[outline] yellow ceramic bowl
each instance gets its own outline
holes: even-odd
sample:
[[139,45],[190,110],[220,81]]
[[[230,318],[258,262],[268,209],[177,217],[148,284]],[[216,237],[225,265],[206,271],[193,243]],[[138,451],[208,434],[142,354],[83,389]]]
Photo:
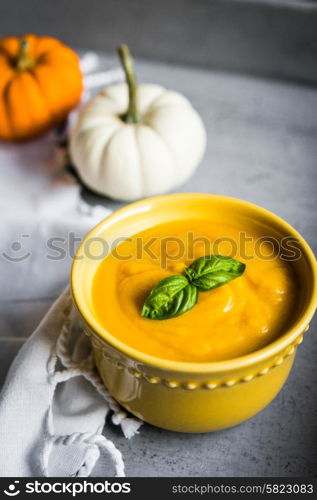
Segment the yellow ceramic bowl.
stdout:
[[[316,308],[317,298],[316,275],[316,263],[313,253],[302,237],[287,223],[272,213],[252,204],[234,198],[205,194],[174,194],[144,200],[127,206],[104,220],[87,235],[78,251],[72,267],[71,282],[74,301],[82,318],[85,330],[91,339],[100,376],[111,394],[131,413],[154,425],[171,430],[185,432],[204,432],[222,429],[238,424],[254,415],[266,406],[277,394],[285,382],[292,366],[297,346],[301,342]],[[266,228],[267,235],[272,235],[279,239],[289,236],[295,237],[301,254],[299,259],[292,263],[299,280],[298,312],[288,330],[274,342],[251,354],[227,361],[203,363],[177,362],[156,358],[138,351],[120,342],[99,324],[94,314],[91,291],[94,275],[100,260],[99,256],[104,249],[100,237],[110,245],[120,237],[128,237],[154,225],[172,220],[193,218],[194,217],[228,221],[232,224],[250,220]]]

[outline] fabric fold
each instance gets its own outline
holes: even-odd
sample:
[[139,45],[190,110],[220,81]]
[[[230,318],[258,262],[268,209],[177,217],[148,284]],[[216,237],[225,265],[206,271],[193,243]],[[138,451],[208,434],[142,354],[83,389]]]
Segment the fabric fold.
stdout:
[[[68,287],[51,308],[36,330],[19,352],[10,369],[0,397],[0,475],[5,477],[16,476],[86,476],[90,474],[101,452],[107,451],[112,459],[116,476],[124,476],[124,463],[120,452],[113,443],[102,434],[106,417],[109,412],[113,412],[113,422],[121,426],[126,437],[132,437],[138,430],[142,421],[128,416],[103,386],[95,368],[89,341],[82,331]],[[113,471],[104,471],[108,475],[113,475]]]

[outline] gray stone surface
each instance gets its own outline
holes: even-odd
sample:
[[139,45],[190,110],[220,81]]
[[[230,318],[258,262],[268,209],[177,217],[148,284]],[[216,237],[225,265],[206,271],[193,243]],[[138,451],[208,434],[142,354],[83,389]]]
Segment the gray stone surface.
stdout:
[[16,33],[31,32],[56,36],[73,46],[110,51],[119,43],[128,43],[138,56],[152,59],[238,71],[310,82],[317,82],[316,54],[317,50],[317,3],[313,0],[125,0],[55,0],[50,2],[41,0],[0,0],[0,36]]
[[[184,93],[201,113],[208,132],[208,146],[205,158],[194,176],[180,191],[220,193],[246,199],[274,211],[296,227],[316,250],[317,122],[317,89],[207,70],[138,61],[139,80],[154,81]],[[128,441],[123,438],[120,432],[109,424],[105,433],[115,440],[125,457],[128,476],[311,476],[317,473],[316,439],[317,433],[317,409],[315,389],[317,380],[316,361],[317,351],[316,320],[299,349],[294,368],[284,388],[273,402],[262,412],[247,422],[229,430],[210,434],[189,435],[172,433],[145,424],[139,435]],[[22,338],[28,336],[56,295],[67,281],[70,258],[53,265],[43,273],[36,275],[29,268],[23,271],[33,279],[28,290],[23,281],[20,286],[18,266],[7,264],[5,281],[0,290],[0,363],[2,376],[14,353],[21,343],[19,339],[8,342],[8,336]],[[122,204],[95,196],[83,189],[83,196],[91,203],[103,203],[114,209]],[[94,471],[95,475],[107,475],[111,469],[107,457],[103,457]],[[31,236],[40,247],[41,231],[34,231]],[[104,67],[113,66],[113,58],[105,57]],[[8,242],[1,239],[1,244],[4,249]]]

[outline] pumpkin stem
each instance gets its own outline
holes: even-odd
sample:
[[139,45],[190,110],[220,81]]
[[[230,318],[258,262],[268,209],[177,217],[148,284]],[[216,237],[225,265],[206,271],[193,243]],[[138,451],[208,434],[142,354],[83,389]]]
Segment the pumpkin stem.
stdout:
[[129,102],[127,111],[121,118],[127,123],[138,123],[140,120],[140,116],[138,112],[137,99],[137,82],[132,59],[130,51],[127,45],[122,44],[118,46],[117,50],[124,72],[125,72],[126,82],[128,86],[129,98]]
[[20,44],[19,50],[16,63],[16,68],[19,70],[23,71],[27,70],[32,69],[35,63],[33,59],[28,55],[29,45],[28,41],[24,38],[22,38]]

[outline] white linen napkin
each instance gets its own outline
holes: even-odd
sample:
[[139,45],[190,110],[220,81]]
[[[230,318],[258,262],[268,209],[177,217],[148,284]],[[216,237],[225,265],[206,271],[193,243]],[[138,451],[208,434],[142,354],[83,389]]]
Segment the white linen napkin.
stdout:
[[[108,413],[112,411],[112,422],[122,428],[124,435],[128,438],[133,436],[141,425],[140,421],[127,415],[105,389],[95,369],[89,342],[81,330],[68,287],[51,308],[37,329],[19,352],[10,369],[0,396],[0,476],[89,476],[99,456],[101,448],[111,454],[117,476],[124,476],[124,464],[120,451],[102,433]],[[107,475],[111,475],[111,471],[105,471]]]

